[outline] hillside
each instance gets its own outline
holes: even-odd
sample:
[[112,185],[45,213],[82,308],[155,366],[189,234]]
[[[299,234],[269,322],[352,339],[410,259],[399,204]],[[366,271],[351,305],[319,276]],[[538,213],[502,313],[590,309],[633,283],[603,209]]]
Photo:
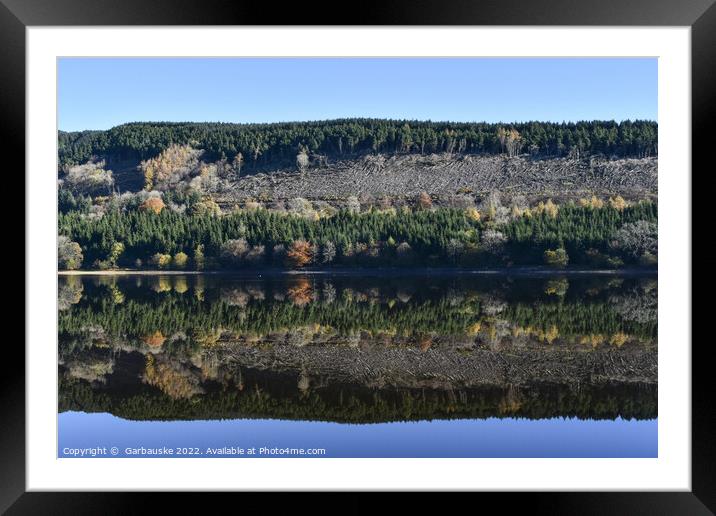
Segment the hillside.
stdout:
[[204,269],[273,266],[296,268],[307,266],[439,266],[448,264],[475,267],[547,264],[556,268],[570,265],[616,268],[626,265],[656,266],[658,170],[656,123],[647,121],[558,123],[536,122],[509,125],[358,119],[259,125],[142,123],[119,126],[109,130],[59,134],[59,218],[61,268],[167,267]]
[[312,200],[344,200],[347,196],[403,198],[413,200],[420,192],[427,192],[439,203],[449,203],[455,195],[464,195],[482,197],[493,191],[530,198],[574,199],[592,195],[603,197],[620,195],[626,199],[656,198],[658,185],[658,163],[656,158],[606,160],[608,159],[533,159],[526,157],[507,158],[500,156],[458,156],[442,154],[438,155],[368,156],[361,159],[345,160],[322,166],[310,168],[303,174],[284,169],[275,172],[244,176],[227,184],[215,197],[220,205],[229,205],[250,199],[276,200],[300,197]]

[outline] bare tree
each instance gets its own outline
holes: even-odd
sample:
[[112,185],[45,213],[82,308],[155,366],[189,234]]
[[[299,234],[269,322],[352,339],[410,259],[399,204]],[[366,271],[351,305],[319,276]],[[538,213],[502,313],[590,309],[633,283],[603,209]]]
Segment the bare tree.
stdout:
[[244,162],[244,160],[243,156],[241,152],[238,152],[234,158],[232,164],[234,172],[236,179],[240,178],[241,169]]
[[616,233],[610,245],[612,248],[620,250],[633,257],[638,258],[646,253],[654,256],[658,256],[658,228],[657,223],[641,220],[635,222],[624,224]]
[[242,239],[234,239],[226,241],[221,247],[220,256],[221,261],[230,266],[234,266],[241,265],[251,248],[245,239],[241,238]]
[[507,132],[503,127],[499,127],[497,130],[497,138],[500,143],[502,152],[504,152],[506,142],[507,138]]
[[305,150],[302,149],[296,156],[296,165],[300,173],[304,174],[309,165],[309,159],[308,155]]
[[327,264],[332,262],[335,258],[336,254],[336,248],[335,244],[331,241],[327,241],[323,246],[322,251],[322,261]]
[[483,249],[494,254],[498,254],[502,252],[504,245],[507,240],[506,236],[502,233],[493,229],[487,229],[482,233],[481,240],[481,244]]
[[450,239],[446,246],[446,252],[449,258],[455,263],[456,263],[461,254],[464,252],[464,244],[460,241],[456,239]]
[[78,165],[70,167],[61,184],[69,189],[76,194],[81,193],[90,195],[105,194],[111,194],[114,183],[113,174],[111,170],[104,170],[105,162],[89,162],[82,165]]
[[354,213],[359,213],[361,208],[360,203],[357,197],[355,196],[349,196],[347,199],[346,203],[346,207],[349,212]]

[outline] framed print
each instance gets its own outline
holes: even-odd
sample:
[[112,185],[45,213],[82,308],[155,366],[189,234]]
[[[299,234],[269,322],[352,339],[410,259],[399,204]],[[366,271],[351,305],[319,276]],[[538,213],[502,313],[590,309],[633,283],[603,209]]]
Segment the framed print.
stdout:
[[714,509],[712,422],[702,347],[692,345],[691,172],[707,159],[706,129],[713,106],[715,8],[708,2],[563,5],[547,1],[484,7],[459,3],[415,9],[376,8],[349,26],[250,7],[153,2],[147,6],[3,1],[2,13],[5,78],[1,95],[11,148],[25,148],[26,234],[26,347],[3,393],[4,508],[16,514],[41,512],[47,503],[81,514],[110,506],[124,512],[140,503],[138,494],[80,496],[62,491],[520,491],[539,512],[601,511],[605,504],[627,511],[709,514]]

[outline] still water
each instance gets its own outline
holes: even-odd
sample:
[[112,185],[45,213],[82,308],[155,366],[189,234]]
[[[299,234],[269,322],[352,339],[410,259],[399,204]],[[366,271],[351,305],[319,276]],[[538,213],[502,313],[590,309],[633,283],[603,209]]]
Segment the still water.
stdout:
[[519,277],[460,274],[456,275],[353,276],[349,275],[233,276],[72,276],[59,278],[59,420],[58,455],[62,457],[570,457],[657,457],[657,286],[656,277]]

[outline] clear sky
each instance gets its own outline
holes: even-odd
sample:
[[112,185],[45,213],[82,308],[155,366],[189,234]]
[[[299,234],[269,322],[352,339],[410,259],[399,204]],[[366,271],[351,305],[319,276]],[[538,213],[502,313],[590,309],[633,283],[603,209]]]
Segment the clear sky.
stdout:
[[657,119],[657,58],[253,58],[61,58],[58,65],[58,90],[59,128],[63,130],[104,129],[132,121],[191,121],[264,122],[315,120],[352,117],[462,121],[513,122],[533,120],[550,121]]

